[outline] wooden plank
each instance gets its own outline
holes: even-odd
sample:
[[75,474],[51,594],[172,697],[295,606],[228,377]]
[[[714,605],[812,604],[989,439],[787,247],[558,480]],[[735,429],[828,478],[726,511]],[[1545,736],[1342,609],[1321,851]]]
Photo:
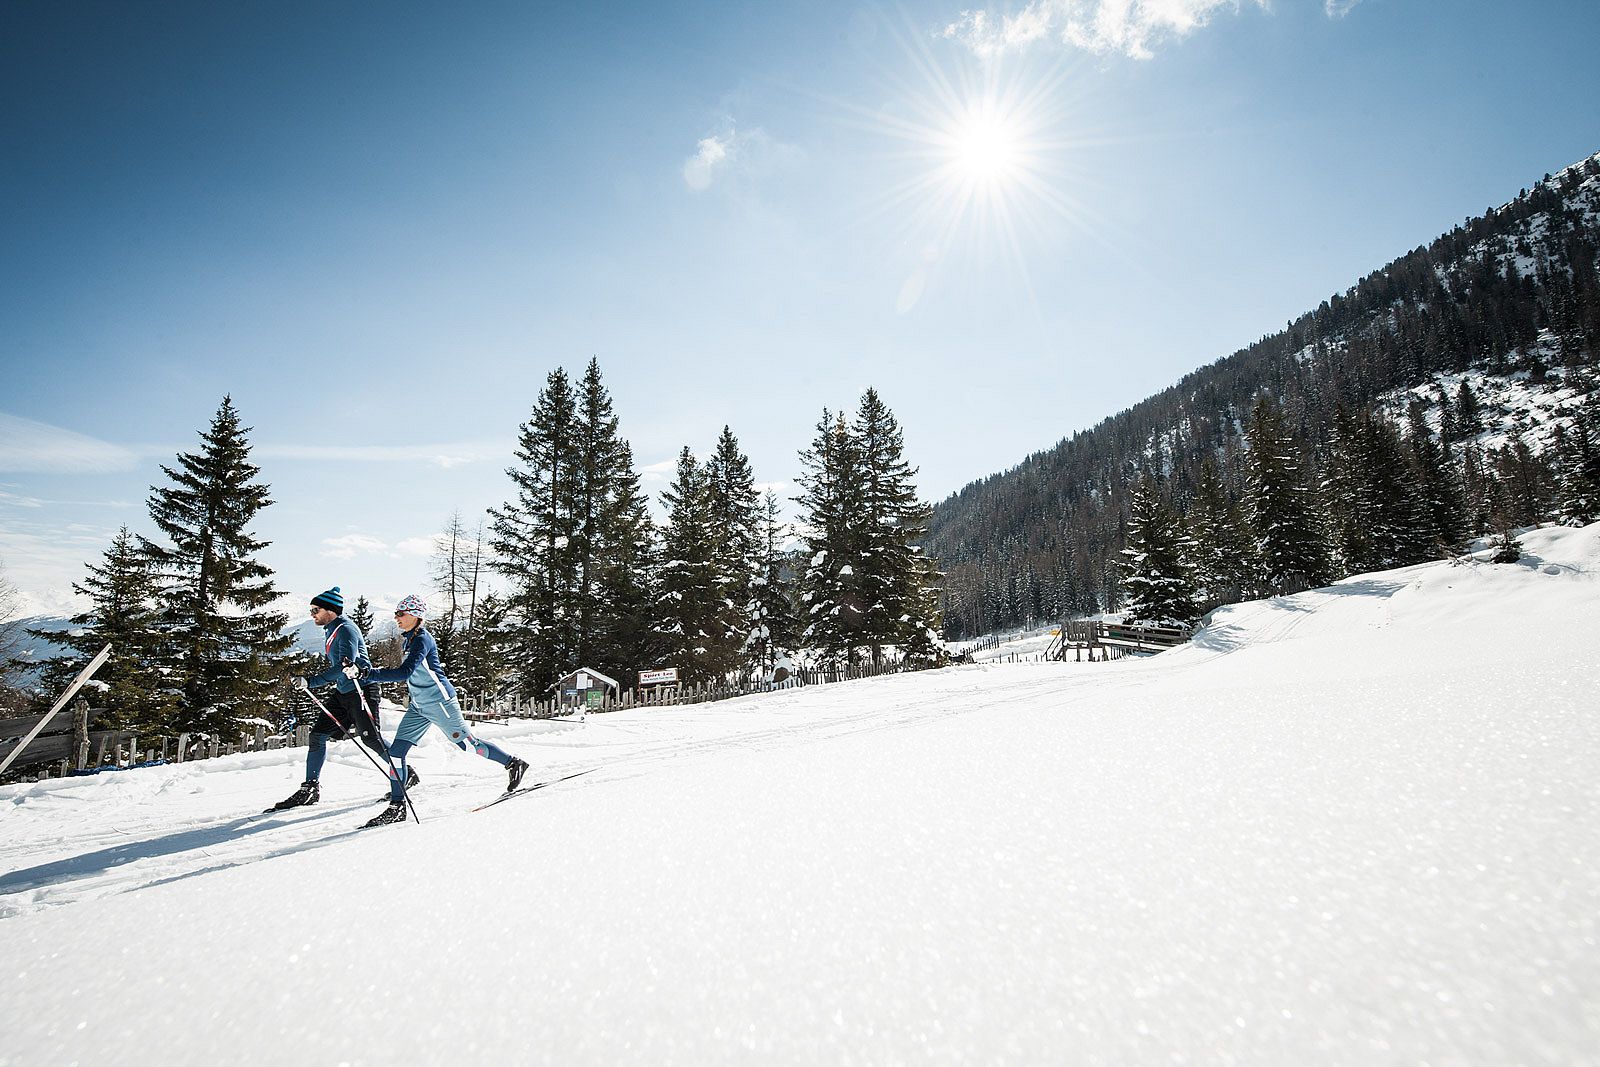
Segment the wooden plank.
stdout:
[[[23,736],[39,724],[43,716],[41,712],[33,715],[4,719],[0,719],[0,738],[17,738]],[[72,720],[68,717],[58,717],[47,725],[41,732],[42,736],[72,730]]]
[[45,716],[8,756],[0,764],[0,775],[10,766],[60,710],[67,704],[83,685],[87,682],[110,655],[111,646],[108,642],[100,651],[84,668]]

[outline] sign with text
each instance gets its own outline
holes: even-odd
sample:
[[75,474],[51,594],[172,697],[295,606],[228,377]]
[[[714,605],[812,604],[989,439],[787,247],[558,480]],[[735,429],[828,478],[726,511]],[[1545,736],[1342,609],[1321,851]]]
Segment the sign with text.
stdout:
[[676,668],[666,668],[662,669],[639,671],[639,683],[640,687],[653,685],[678,684],[678,672]]

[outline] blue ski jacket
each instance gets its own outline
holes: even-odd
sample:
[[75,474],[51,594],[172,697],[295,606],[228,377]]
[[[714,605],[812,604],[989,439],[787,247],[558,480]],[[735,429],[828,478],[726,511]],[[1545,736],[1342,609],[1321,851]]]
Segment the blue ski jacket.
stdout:
[[406,635],[404,657],[399,667],[390,669],[374,669],[367,674],[365,680],[369,682],[390,682],[405,681],[408,686],[410,703],[414,705],[442,705],[456,700],[456,690],[444,673],[435,641],[421,623]]
[[356,688],[356,683],[344,674],[343,667],[348,663],[366,669],[371,663],[364,639],[355,623],[341,615],[324,627],[325,637],[325,652],[329,666],[321,672],[307,678],[308,685],[315,688],[333,682],[340,692],[348,693]]

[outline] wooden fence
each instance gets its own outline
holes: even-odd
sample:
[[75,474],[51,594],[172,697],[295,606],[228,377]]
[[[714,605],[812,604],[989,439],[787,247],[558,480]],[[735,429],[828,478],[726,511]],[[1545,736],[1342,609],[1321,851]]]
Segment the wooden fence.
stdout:
[[[247,752],[303,747],[309,744],[310,725],[304,725],[289,733],[274,733],[261,722],[230,740],[218,734],[193,733],[141,737],[131,731],[89,731],[88,726],[98,712],[81,699],[73,707],[73,715],[56,717],[72,732],[63,734],[43,733],[27,748],[24,775],[8,776],[38,779],[160,762],[179,763]],[[513,719],[555,719],[589,712],[604,713],[640,708],[675,706],[717,701],[778,689],[863,679],[915,669],[895,662],[846,668],[799,670],[781,683],[650,687],[625,691],[616,698],[607,693],[595,704],[569,702],[559,698],[539,702],[513,697],[462,696],[463,715],[471,721],[507,721]],[[24,733],[39,721],[38,715],[16,720],[0,720],[0,737]],[[10,750],[0,744],[0,759]]]

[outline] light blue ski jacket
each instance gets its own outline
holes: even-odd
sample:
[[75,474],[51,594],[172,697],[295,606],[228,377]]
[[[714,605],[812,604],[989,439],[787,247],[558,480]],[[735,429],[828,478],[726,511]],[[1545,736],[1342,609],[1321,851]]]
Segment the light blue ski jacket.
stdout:
[[398,668],[371,670],[366,677],[367,682],[391,682],[404,681],[408,684],[410,704],[420,706],[443,705],[456,701],[456,691],[444,673],[435,640],[420,623],[406,635],[404,659]]

